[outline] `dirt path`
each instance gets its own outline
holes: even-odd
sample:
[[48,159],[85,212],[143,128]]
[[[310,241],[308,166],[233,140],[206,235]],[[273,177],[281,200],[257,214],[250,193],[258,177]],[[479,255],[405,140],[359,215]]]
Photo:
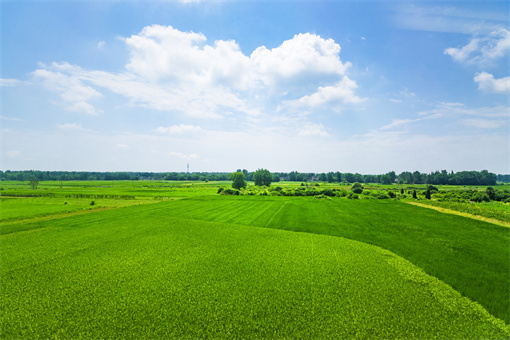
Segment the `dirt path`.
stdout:
[[405,202],[405,203],[417,206],[434,210],[444,213],[452,214],[466,217],[482,221],[491,223],[510,228],[510,222],[499,221],[499,220],[488,218],[482,216],[470,214],[444,208],[432,206],[415,202]]

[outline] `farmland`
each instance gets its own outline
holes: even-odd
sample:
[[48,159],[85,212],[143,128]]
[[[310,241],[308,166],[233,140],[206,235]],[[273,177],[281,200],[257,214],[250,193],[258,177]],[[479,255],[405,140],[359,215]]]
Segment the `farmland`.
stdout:
[[217,196],[218,188],[230,183],[119,181],[115,182],[42,182],[37,190],[19,182],[2,183],[0,244],[2,308],[1,324],[2,338],[496,338],[509,338],[509,228],[464,217],[447,214],[393,200],[351,200],[335,197],[329,200],[317,200],[312,197],[259,196]]

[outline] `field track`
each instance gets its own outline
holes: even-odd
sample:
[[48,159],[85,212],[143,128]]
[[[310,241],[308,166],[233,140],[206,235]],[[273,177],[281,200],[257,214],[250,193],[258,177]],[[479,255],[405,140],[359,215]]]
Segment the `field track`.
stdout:
[[510,228],[510,221],[508,222],[500,221],[498,220],[472,214],[457,211],[449,209],[422,204],[415,202],[408,201],[404,203],[406,203],[417,206],[421,207],[435,210],[443,213],[452,214],[456,215],[470,218],[486,222],[491,223]]

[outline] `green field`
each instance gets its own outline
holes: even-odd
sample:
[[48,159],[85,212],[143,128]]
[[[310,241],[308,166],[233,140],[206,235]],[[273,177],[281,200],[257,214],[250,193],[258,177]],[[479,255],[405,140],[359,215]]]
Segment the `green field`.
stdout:
[[[215,194],[221,183],[187,183],[168,187],[168,182],[120,182],[107,188],[87,182],[53,186],[44,182],[38,190],[16,188],[16,183],[2,184],[0,252],[1,338],[379,338],[450,338],[503,339],[509,337],[510,232],[508,228],[459,216],[449,215],[391,200],[350,200],[342,198],[315,201],[313,197],[221,196]],[[9,193],[47,193],[39,197],[4,197]],[[88,210],[91,199],[106,209]],[[77,210],[60,210],[64,199]],[[92,198],[100,195],[117,196],[113,198]]]

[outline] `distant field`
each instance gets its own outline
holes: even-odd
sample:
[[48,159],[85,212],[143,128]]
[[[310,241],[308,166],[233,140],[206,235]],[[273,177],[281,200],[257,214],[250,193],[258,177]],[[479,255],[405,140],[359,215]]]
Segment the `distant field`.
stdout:
[[200,183],[132,181],[126,182],[66,182],[43,182],[36,191],[16,182],[1,182],[0,213],[0,260],[1,328],[2,338],[422,338],[509,338],[510,228],[413,206],[393,200],[350,200],[343,198],[320,200],[308,197],[250,196],[221,196],[216,194],[219,186],[229,186],[230,182]]

